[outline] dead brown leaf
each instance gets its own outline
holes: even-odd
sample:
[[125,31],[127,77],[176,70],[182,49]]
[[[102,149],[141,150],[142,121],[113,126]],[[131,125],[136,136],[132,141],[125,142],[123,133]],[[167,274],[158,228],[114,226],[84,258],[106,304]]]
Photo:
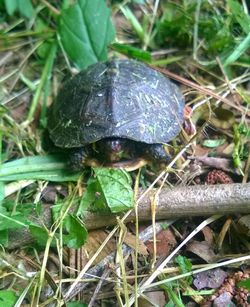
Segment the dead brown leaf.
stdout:
[[[136,236],[129,232],[125,235],[124,242],[125,243],[130,247],[134,249],[136,249]],[[148,255],[147,247],[143,242],[139,241],[138,243],[137,250],[139,254],[146,256]]]
[[193,240],[187,246],[186,250],[195,254],[204,260],[208,263],[210,263],[214,261],[216,257],[216,256],[211,246],[208,242],[204,241],[201,241],[201,242]]
[[240,232],[245,235],[249,237],[250,235],[250,215],[244,215],[246,216],[242,216],[238,221],[237,225]]
[[[157,256],[167,256],[176,245],[177,243],[175,238],[174,235],[171,230],[167,229],[160,232],[156,235],[157,245],[156,243],[157,249]],[[151,255],[153,254],[153,241],[147,241],[146,244],[148,250]]]
[[211,246],[212,245],[214,240],[213,237],[213,232],[211,228],[207,226],[203,228],[202,231],[203,234],[206,242]]
[[141,297],[140,299],[139,297],[138,306],[141,307],[153,307],[151,306],[164,307],[166,304],[166,299],[165,295],[163,291],[150,291],[152,292],[148,292],[146,295],[149,300],[149,301]]
[[[104,230],[93,230],[95,231],[90,231],[89,234],[88,239],[84,246],[84,248],[88,254],[88,258],[91,258],[101,245],[108,235]],[[110,239],[96,259],[94,263],[95,264],[99,262],[103,259],[108,255],[116,250],[116,243],[114,239]]]

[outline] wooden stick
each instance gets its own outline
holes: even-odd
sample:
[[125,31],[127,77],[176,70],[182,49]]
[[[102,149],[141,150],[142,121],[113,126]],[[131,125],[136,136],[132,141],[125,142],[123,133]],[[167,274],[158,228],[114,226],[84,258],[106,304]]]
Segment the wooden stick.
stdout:
[[[156,220],[198,216],[206,216],[216,214],[221,214],[223,215],[237,213],[250,213],[250,183],[245,184],[232,184],[210,185],[185,186],[177,187],[170,189],[163,189],[160,194],[157,208],[156,209]],[[88,229],[95,229],[116,224],[116,214],[92,213],[88,212],[84,218],[84,223]],[[150,198],[157,190],[153,190],[150,194],[149,193],[138,206],[139,221],[147,221],[151,220],[151,202]],[[126,221],[134,221],[135,217],[134,211],[132,212]]]
[[[186,186],[181,186],[170,189],[164,188],[159,195],[158,202],[156,209],[156,220],[179,218],[187,218],[195,216],[207,216],[217,214],[225,215],[243,213],[250,213],[250,183],[242,184],[235,184],[208,185]],[[116,223],[116,214],[108,213],[96,213],[86,212],[83,221],[87,229],[95,229],[115,225]],[[151,221],[151,198],[157,190],[156,189],[148,193],[139,204],[138,209],[139,221]],[[22,246],[32,241],[32,239],[27,230],[21,230],[17,229],[11,233],[9,245],[10,248],[15,248],[19,246]],[[51,224],[51,217],[50,206],[46,205],[43,217],[41,220],[45,221],[48,228]],[[126,222],[133,221],[135,220],[135,214],[133,210]]]

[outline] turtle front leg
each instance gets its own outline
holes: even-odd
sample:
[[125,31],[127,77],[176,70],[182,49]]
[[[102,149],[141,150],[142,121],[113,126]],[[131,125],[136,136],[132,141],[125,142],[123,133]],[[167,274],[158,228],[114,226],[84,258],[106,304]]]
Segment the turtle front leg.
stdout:
[[92,155],[92,148],[88,146],[85,146],[80,148],[76,148],[70,153],[69,164],[70,168],[74,171],[81,171],[86,163],[87,159],[91,157]]
[[161,144],[146,144],[144,148],[143,149],[143,155],[146,159],[151,161],[154,162],[167,164],[170,160],[171,159],[170,155],[166,152],[163,145]]

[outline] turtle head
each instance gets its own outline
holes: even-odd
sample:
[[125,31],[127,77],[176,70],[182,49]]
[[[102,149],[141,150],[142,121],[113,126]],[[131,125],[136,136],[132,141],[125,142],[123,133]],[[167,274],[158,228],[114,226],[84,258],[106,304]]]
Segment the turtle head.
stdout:
[[99,158],[103,159],[106,162],[111,162],[111,163],[119,161],[123,158],[127,156],[130,151],[131,144],[130,144],[129,140],[121,138],[104,138],[95,143],[94,148],[95,146],[94,150],[98,153]]

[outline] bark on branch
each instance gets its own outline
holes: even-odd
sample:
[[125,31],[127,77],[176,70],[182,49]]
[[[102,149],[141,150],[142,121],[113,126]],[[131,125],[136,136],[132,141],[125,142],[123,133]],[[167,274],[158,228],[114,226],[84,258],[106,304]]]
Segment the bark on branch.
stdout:
[[[156,220],[179,218],[187,218],[195,216],[206,216],[216,214],[224,215],[229,214],[250,213],[250,183],[244,184],[209,185],[186,186],[182,186],[171,189],[164,188],[159,195],[156,211]],[[83,220],[87,230],[110,226],[116,224],[116,214],[108,213],[95,213],[87,212]],[[141,201],[138,206],[139,221],[151,221],[151,200],[157,190],[151,190]],[[28,230],[15,230],[10,237],[9,248],[15,248],[30,243],[32,239]],[[51,214],[49,206],[46,206],[45,215],[42,220],[46,221],[48,228],[51,224]],[[133,210],[126,222],[135,220],[135,214]],[[145,192],[142,190],[141,194]]]
[[[250,183],[246,184],[207,185],[187,186],[176,187],[172,189],[163,189],[159,195],[157,208],[156,209],[156,220],[198,216],[204,216],[216,214],[248,213],[250,212]],[[95,229],[116,224],[116,215],[112,214],[90,213],[89,211],[84,218],[84,223],[88,229]],[[138,205],[139,221],[146,221],[151,220],[151,200],[157,190],[152,190]],[[135,218],[134,210],[126,221],[133,221]]]

